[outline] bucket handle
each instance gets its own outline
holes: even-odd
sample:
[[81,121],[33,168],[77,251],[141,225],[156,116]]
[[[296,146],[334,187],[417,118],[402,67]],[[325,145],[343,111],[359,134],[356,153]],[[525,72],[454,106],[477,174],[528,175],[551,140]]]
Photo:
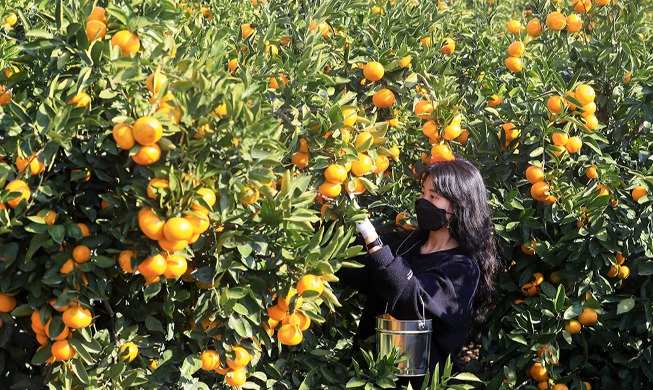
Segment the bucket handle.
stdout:
[[[419,330],[423,330],[427,328],[426,327],[425,305],[422,297],[420,293],[419,298],[422,304],[422,317],[418,325]],[[388,302],[386,301],[385,309],[384,313],[388,313]]]

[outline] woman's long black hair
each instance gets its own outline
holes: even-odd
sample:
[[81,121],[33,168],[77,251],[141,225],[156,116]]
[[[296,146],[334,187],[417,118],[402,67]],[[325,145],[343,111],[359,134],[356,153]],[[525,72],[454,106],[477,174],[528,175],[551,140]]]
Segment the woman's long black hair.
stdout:
[[449,200],[452,204],[453,214],[449,219],[449,226],[451,234],[459,243],[462,251],[473,259],[480,269],[480,279],[475,293],[474,304],[474,322],[478,324],[483,322],[488,309],[492,303],[492,299],[494,292],[493,279],[500,265],[494,235],[486,187],[479,171],[475,166],[465,159],[459,158],[455,160],[438,162],[428,165],[424,169],[422,179],[430,176],[436,192]]

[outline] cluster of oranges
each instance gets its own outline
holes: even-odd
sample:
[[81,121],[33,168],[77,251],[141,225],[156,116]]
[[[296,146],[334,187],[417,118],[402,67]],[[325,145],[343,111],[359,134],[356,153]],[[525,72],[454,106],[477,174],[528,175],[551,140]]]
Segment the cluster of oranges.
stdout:
[[61,313],[61,317],[53,315],[47,310],[34,310],[31,316],[31,326],[40,345],[39,349],[49,347],[51,350],[51,356],[45,362],[50,363],[57,361],[66,361],[71,359],[76,355],[76,350],[69,341],[73,336],[75,330],[87,327],[91,325],[93,319],[90,310],[74,302],[62,307],[55,306],[55,301],[50,302],[56,311]]
[[521,286],[521,291],[524,296],[532,296],[536,295],[539,291],[539,286],[544,280],[543,274],[537,272],[532,275],[532,281],[528,282]]
[[[105,38],[107,31],[107,18],[106,11],[103,7],[95,6],[90,15],[86,19],[86,34],[89,41],[102,40]],[[138,52],[141,46],[139,38],[134,34],[127,30],[121,30],[115,33],[114,33],[111,39],[111,45],[120,48],[121,54],[124,56],[129,56]]]
[[628,266],[624,264],[625,258],[621,252],[617,252],[615,256],[615,263],[611,266],[606,275],[611,278],[617,278],[621,280],[627,279],[630,274],[630,270]]
[[579,334],[583,326],[593,326],[598,320],[598,314],[593,308],[585,307],[582,313],[578,315],[577,319],[573,319],[569,320],[565,326],[565,331],[571,334]]
[[205,350],[200,353],[201,367],[203,370],[212,371],[225,376],[225,382],[230,386],[241,386],[247,381],[247,371],[246,367],[252,358],[249,352],[243,346],[235,345],[228,354],[234,357],[226,357],[226,366],[222,364],[219,353],[215,350],[209,349]]
[[302,312],[303,296],[305,292],[310,291],[309,297],[318,297],[324,292],[324,283],[320,277],[312,274],[305,274],[297,283],[296,287],[292,289],[284,296],[279,296],[275,305],[267,307],[268,319],[263,325],[270,336],[273,336],[277,325],[281,322],[281,326],[277,331],[277,337],[280,343],[284,345],[292,346],[300,344],[303,339],[302,331],[307,330],[310,326],[311,321],[309,317]]
[[530,191],[532,198],[538,201],[549,203],[555,203],[557,198],[549,193],[550,187],[545,181],[544,170],[539,167],[531,165],[526,170],[526,177],[528,181],[532,184]]

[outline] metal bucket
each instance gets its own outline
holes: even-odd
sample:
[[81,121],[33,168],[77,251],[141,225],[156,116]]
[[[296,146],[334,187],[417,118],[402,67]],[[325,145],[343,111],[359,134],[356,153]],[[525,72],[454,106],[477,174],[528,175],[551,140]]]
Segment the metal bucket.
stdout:
[[429,367],[429,358],[431,342],[432,328],[432,320],[398,320],[386,315],[378,315],[376,318],[376,340],[377,350],[380,355],[385,355],[392,351],[393,347],[397,347],[400,351],[408,359],[398,364],[400,371],[398,376],[421,376],[425,375]]

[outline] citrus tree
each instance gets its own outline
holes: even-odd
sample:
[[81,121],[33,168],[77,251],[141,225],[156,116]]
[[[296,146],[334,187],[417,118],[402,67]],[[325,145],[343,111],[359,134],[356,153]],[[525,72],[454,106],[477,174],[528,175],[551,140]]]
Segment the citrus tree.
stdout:
[[[236,387],[297,388],[394,387],[396,355],[373,357],[371,344],[356,352],[350,349],[361,306],[356,295],[339,285],[335,272],[363,251],[352,244],[356,222],[368,211],[378,228],[411,229],[421,167],[433,161],[466,156],[481,169],[489,191],[497,237],[506,266],[497,278],[497,303],[487,322],[469,337],[481,345],[480,357],[466,366],[486,387],[610,388],[624,384],[640,389],[653,382],[651,334],[651,223],[653,88],[651,2],[500,2],[332,1],[162,2],[39,1],[0,10],[3,21],[0,66],[0,189],[0,340],[3,369],[13,387],[89,388]],[[346,193],[355,193],[365,212],[352,207]],[[449,373],[442,382],[435,376],[431,387],[445,386]]]

